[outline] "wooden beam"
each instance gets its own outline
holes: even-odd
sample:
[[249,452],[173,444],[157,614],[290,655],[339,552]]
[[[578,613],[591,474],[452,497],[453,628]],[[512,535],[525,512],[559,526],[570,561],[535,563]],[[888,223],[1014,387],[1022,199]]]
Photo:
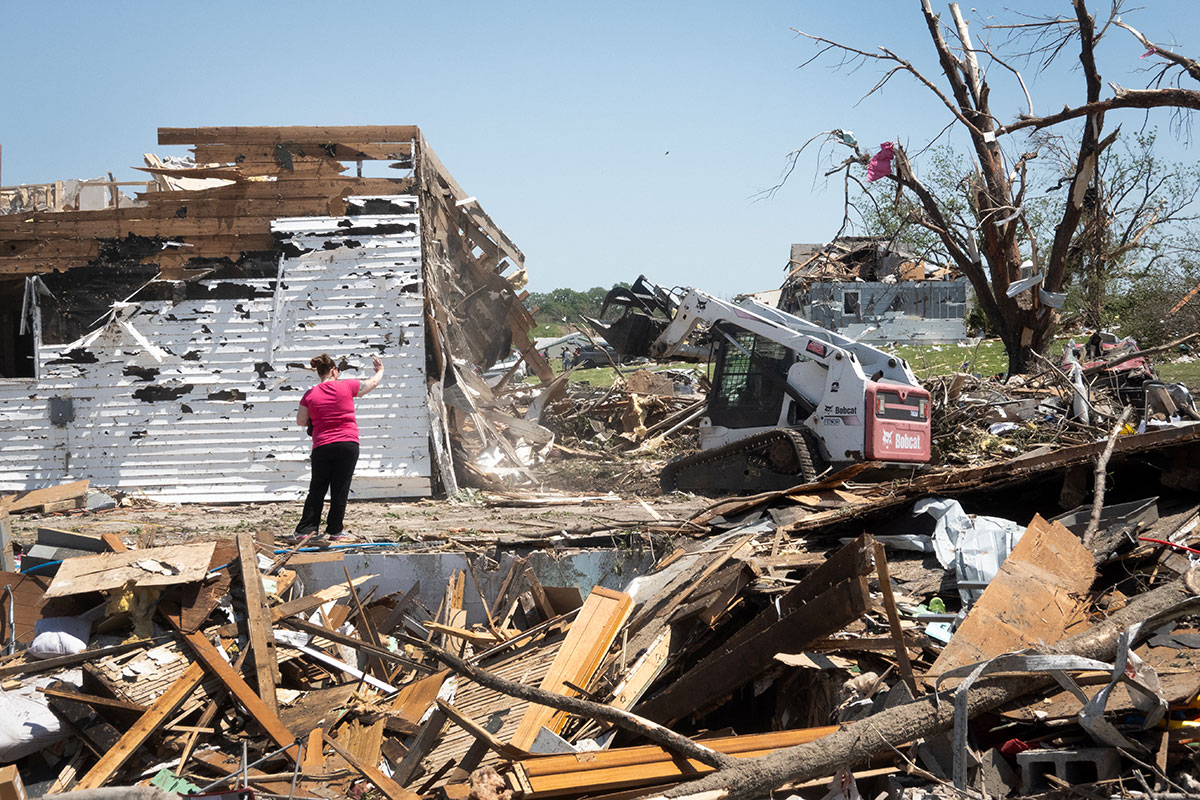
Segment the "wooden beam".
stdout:
[[898,662],[901,676],[914,698],[920,694],[912,669],[895,600],[888,567],[884,544],[877,541],[874,546],[876,566],[886,612]]
[[91,706],[108,708],[126,712],[142,714],[148,710],[146,706],[122,700],[75,692],[69,690],[46,687],[41,687],[38,689],[48,697],[81,703]]
[[[296,738],[229,664],[215,647],[200,632],[182,635],[207,668],[217,676],[228,688],[235,698],[280,747],[289,747],[296,743]],[[284,752],[293,762],[298,756],[290,749]]]
[[278,681],[278,667],[273,637],[268,620],[267,602],[257,561],[257,551],[253,536],[250,532],[244,531],[237,534],[236,539],[247,613],[247,628],[255,668],[258,696],[273,715],[278,715],[276,688]]
[[126,762],[139,747],[165,722],[168,717],[176,712],[203,680],[206,670],[198,663],[193,663],[186,670],[125,733],[113,748],[106,753],[79,782],[75,788],[79,790],[98,788],[106,783]]
[[340,745],[327,734],[323,734],[324,741],[352,767],[358,771],[373,785],[387,796],[391,800],[417,800],[420,796],[403,788],[397,781],[381,772],[376,766],[360,761],[349,751]]

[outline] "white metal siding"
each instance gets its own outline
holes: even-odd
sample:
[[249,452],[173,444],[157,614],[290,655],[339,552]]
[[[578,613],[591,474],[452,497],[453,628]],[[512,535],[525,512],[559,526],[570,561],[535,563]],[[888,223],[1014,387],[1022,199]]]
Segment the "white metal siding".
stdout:
[[[370,377],[372,353],[383,357],[386,375],[378,390],[356,401],[362,451],[352,487],[352,498],[422,496],[430,493],[429,419],[424,371],[423,294],[416,197],[390,198],[402,207],[398,214],[277,220],[272,228],[306,253],[281,260],[278,280],[204,281],[212,289],[254,290],[252,298],[145,302],[117,306],[106,327],[72,346],[40,346],[40,380],[0,382],[0,489],[14,490],[77,478],[166,501],[238,502],[297,498],[307,490],[310,439],[294,424],[299,398],[316,380],[306,364],[321,351],[348,362],[342,378]],[[72,397],[75,420],[62,428],[49,423],[49,397]],[[130,367],[160,370],[149,380],[127,373]],[[75,347],[92,363],[62,357]],[[160,398],[175,390],[178,398]]]

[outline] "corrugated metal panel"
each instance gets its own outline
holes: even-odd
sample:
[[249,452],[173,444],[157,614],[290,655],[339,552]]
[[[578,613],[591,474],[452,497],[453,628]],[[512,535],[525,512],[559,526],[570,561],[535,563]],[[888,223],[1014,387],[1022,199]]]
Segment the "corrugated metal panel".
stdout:
[[[105,329],[67,347],[40,347],[40,380],[0,383],[0,488],[19,489],[51,481],[88,477],[98,485],[138,492],[162,501],[253,501],[297,498],[307,491],[309,440],[294,420],[300,396],[314,381],[307,361],[322,351],[349,362],[343,378],[369,377],[371,354],[382,353],[387,374],[379,389],[356,403],[362,450],[352,490],[354,497],[422,496],[430,492],[429,420],[426,397],[421,250],[415,197],[393,198],[398,214],[278,220],[274,226],[284,239],[285,253],[277,279],[205,281],[208,297],[178,302],[154,301],[118,306]],[[75,419],[63,429],[49,424],[48,401],[52,396],[72,397]],[[79,350],[73,361],[62,353]]]

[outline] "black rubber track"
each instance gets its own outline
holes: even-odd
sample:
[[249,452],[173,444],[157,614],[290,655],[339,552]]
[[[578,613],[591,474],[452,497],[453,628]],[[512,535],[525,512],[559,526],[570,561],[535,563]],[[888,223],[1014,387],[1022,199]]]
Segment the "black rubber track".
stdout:
[[815,435],[807,429],[778,428],[753,435],[724,446],[675,459],[665,466],[660,478],[662,490],[669,493],[678,490],[727,494],[776,490],[814,481],[823,466]]

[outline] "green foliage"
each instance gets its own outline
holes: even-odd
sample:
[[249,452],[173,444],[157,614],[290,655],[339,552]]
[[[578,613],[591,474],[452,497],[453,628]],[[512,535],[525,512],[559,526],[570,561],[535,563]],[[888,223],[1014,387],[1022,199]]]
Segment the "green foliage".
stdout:
[[[598,317],[603,300],[609,289],[597,286],[582,292],[566,288],[555,289],[546,293],[531,293],[525,302],[539,326],[539,331],[543,326],[548,333],[542,333],[535,330],[535,336],[556,335],[563,324],[579,324],[581,316]],[[618,283],[613,286],[629,287],[630,283]]]

